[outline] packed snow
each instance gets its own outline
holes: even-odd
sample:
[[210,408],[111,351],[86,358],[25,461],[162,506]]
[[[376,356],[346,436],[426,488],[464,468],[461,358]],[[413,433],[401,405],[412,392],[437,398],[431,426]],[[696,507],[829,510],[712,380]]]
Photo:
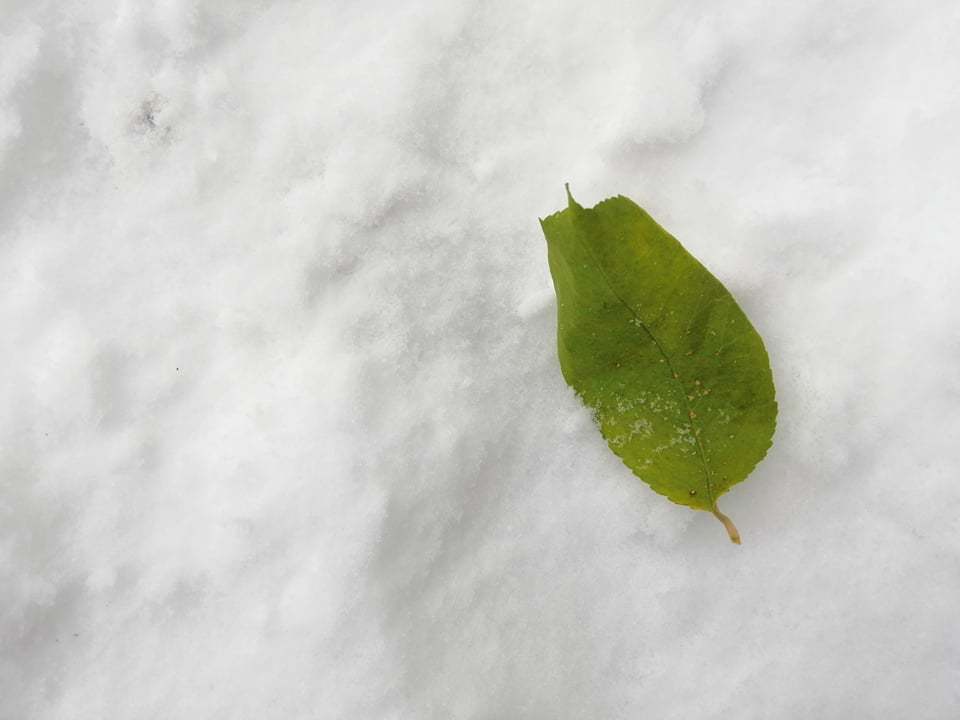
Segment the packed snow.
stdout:
[[[960,713],[960,247],[957,236],[960,201],[960,6],[947,0],[539,2],[1,0],[0,26],[0,720],[250,719],[477,720],[798,718],[948,720]],[[565,206],[564,181],[585,206],[622,193],[643,206],[731,289],[767,343],[778,391],[779,425],[769,457],[721,503],[744,537],[737,548],[714,517],[671,504],[629,473],[604,443],[589,413],[561,378],[555,350],[555,301],[538,219]]]

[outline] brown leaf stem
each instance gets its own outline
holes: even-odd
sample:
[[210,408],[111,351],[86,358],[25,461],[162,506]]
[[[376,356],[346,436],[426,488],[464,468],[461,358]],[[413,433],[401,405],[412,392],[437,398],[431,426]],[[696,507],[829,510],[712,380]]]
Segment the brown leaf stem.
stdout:
[[714,516],[718,518],[723,524],[728,533],[731,541],[736,544],[741,544],[741,540],[739,532],[732,520],[730,518],[720,511],[718,507],[714,504],[713,512]]

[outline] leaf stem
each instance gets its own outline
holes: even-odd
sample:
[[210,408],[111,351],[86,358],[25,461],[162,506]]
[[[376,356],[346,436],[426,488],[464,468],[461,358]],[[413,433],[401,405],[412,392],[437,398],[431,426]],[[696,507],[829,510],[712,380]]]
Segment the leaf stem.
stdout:
[[736,544],[741,544],[741,540],[739,532],[732,520],[730,518],[720,511],[718,507],[714,504],[713,511],[714,516],[717,517],[724,526],[727,531],[731,541]]

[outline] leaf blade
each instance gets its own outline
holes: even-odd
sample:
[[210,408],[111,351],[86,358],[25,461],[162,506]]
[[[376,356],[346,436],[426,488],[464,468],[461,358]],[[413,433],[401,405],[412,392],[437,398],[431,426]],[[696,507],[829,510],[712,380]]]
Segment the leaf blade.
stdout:
[[727,289],[639,206],[621,195],[586,210],[568,192],[568,207],[541,221],[548,245],[548,258],[558,300],[558,353],[564,377],[592,410],[611,449],[641,479],[674,502],[713,513],[731,529],[716,503],[719,496],[746,478],[770,447],[775,426],[776,400],[769,360],[761,338]]

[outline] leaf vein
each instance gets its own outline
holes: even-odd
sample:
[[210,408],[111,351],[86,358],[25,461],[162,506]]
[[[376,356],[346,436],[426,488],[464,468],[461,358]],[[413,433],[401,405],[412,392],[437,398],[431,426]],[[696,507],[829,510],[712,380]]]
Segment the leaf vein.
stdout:
[[617,300],[629,311],[636,321],[636,325],[644,330],[663,358],[670,372],[671,376],[680,387],[682,401],[686,407],[688,420],[692,429],[701,462],[703,466],[707,493],[711,505],[715,505],[710,468],[708,464],[698,428],[693,418],[692,407],[687,399],[686,389],[683,385],[669,355],[647,325],[638,315],[631,305],[624,300],[614,287],[598,257],[588,243],[583,242],[584,246],[596,263],[600,274],[608,288]]

